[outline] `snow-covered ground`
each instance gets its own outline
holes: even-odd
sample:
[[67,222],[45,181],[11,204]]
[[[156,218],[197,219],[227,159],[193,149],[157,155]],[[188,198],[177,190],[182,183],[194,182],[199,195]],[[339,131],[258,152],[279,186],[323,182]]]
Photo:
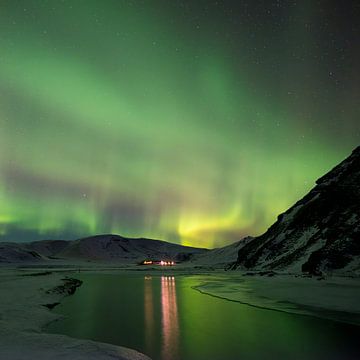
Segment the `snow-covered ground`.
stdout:
[[66,295],[59,293],[48,293],[47,291],[64,283],[65,274],[57,273],[51,273],[46,275],[30,276],[23,275],[39,272],[37,270],[29,271],[11,270],[2,268],[0,272],[0,359],[15,360],[25,360],[34,359],[38,360],[59,359],[86,360],[115,360],[149,360],[148,357],[132,350],[112,345],[86,340],[80,340],[61,335],[47,334],[42,331],[45,325],[60,318],[58,315],[51,311],[43,305],[59,302]]
[[[2,267],[0,271],[0,359],[22,360],[35,359],[64,359],[87,360],[126,359],[141,360],[150,358],[133,350],[87,340],[80,340],[61,335],[47,334],[44,329],[47,324],[60,318],[56,313],[50,311],[45,305],[59,302],[66,294],[48,291],[63,284],[66,276],[76,278],[76,271],[67,268],[44,268],[13,269]],[[205,266],[203,270],[188,266],[178,266],[167,269],[147,268],[145,272],[157,274],[160,272],[169,273],[179,276],[195,276],[199,284],[194,289],[209,295],[254,306],[293,313],[312,315],[356,324],[360,326],[360,278],[350,278],[330,277],[326,279],[298,277],[289,275],[261,276],[245,276],[237,271],[209,271]],[[89,264],[88,268],[82,267],[82,271],[94,273],[135,273],[146,268],[136,266],[126,268],[100,267]],[[72,268],[80,269],[80,265]],[[39,273],[43,275],[30,276]]]
[[236,275],[232,273],[228,273],[230,274],[214,277],[203,278],[201,284],[194,288],[202,293],[233,301],[235,301],[258,307],[300,314],[311,315],[360,325],[360,278],[330,277],[325,279],[313,278],[299,277],[287,275],[277,275],[272,277],[255,275],[251,276]]

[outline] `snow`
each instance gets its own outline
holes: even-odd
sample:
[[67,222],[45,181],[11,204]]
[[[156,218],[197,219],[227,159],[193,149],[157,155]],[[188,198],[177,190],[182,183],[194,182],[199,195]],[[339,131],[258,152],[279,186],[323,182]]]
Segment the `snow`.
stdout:
[[211,250],[204,253],[196,254],[193,259],[190,260],[190,263],[194,265],[206,265],[211,266],[215,268],[223,268],[232,263],[236,261],[238,256],[238,251],[253,238],[249,236],[244,238],[241,240],[224,247]]
[[5,262],[15,262],[13,261],[21,262],[19,261],[26,262],[37,262],[45,260],[41,255],[34,251],[29,250],[15,243],[10,243],[0,242],[0,263]]
[[[133,350],[108,344],[71,338],[67,336],[46,333],[46,325],[62,318],[43,305],[59,302],[65,295],[47,291],[63,283],[63,279],[67,276],[76,278],[76,273],[68,268],[11,268],[2,267],[0,273],[0,359],[22,360],[35,359],[43,360],[48,359],[100,360],[121,359],[145,360],[150,358]],[[191,264],[187,263],[167,269],[146,268],[146,274],[166,273],[181,276],[196,275],[195,279],[199,283],[193,289],[205,294],[258,307],[298,314],[311,315],[360,325],[360,279],[340,277],[319,278],[267,273],[263,276],[246,274],[237,272],[213,271],[204,268],[203,273]],[[83,271],[94,273],[127,273],[143,271],[144,267],[134,266],[125,269],[89,264]]]
[[226,275],[214,278],[210,277],[204,280],[200,285],[194,288],[202,293],[230,300],[239,302],[258,307],[287,312],[307,315],[311,315],[360,325],[360,278],[333,277],[325,279],[289,276],[291,275],[261,276]]
[[[302,264],[307,261],[311,253],[323,247],[326,241],[324,239],[321,239],[310,246],[307,247],[302,256],[294,260],[291,264],[287,266],[286,271],[294,274],[297,273],[302,273]],[[284,258],[301,247],[305,246],[309,239],[320,230],[316,227],[308,227],[297,240],[296,242],[291,243],[292,247],[289,246],[288,250],[276,258],[279,260]],[[266,265],[265,261],[263,265]]]
[[44,305],[59,302],[64,295],[60,294],[48,294],[47,291],[62,283],[65,275],[60,273],[52,273],[40,276],[25,276],[29,271],[12,270],[2,268],[0,272],[0,287],[1,291],[0,302],[0,359],[22,360],[35,359],[39,360],[58,359],[87,360],[105,360],[109,359],[128,360],[149,360],[148,357],[135,351],[121,347],[87,340],[74,339],[63,335],[47,334],[41,330],[52,321],[58,320],[60,316],[48,310]]
[[158,240],[147,239],[137,238],[139,239],[125,238],[118,235],[99,235],[72,241],[65,241],[61,240],[53,241],[40,241],[25,243],[0,243],[0,263],[13,263],[24,262],[31,263],[42,262],[67,261],[89,261],[121,263],[127,264],[132,263],[137,263],[147,258],[157,259],[180,260],[187,257],[190,258],[195,255],[207,252],[207,249],[189,247]]

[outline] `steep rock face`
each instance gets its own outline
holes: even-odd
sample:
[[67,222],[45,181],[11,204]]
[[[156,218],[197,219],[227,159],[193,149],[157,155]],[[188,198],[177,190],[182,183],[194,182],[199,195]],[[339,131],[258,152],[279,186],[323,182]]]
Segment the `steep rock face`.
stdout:
[[328,173],[316,181],[316,186],[302,199],[284,213],[279,216],[277,221],[262,235],[255,238],[238,251],[238,260],[233,264],[233,268],[240,268],[255,269],[301,271],[313,273],[340,271],[360,272],[360,147],[357,147],[347,159],[342,162]]

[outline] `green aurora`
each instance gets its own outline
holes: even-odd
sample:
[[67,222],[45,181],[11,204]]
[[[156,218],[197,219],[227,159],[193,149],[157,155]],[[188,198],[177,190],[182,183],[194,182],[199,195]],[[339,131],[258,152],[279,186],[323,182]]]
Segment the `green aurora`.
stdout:
[[1,1],[0,6],[0,239],[20,241],[50,238],[73,238],[100,233],[118,233],[124,236],[158,238],[187,245],[212,247],[225,245],[244,236],[261,234],[286,209],[313,187],[315,180],[348,155],[359,142],[360,130],[358,98],[359,76],[355,64],[360,61],[352,45],[353,30],[347,28],[345,18],[343,32],[334,35],[328,28],[343,25],[331,21],[333,13],[322,13],[318,2],[306,1],[296,4],[284,1],[282,7],[269,10],[262,1],[245,7],[246,2],[178,1],[21,1]]

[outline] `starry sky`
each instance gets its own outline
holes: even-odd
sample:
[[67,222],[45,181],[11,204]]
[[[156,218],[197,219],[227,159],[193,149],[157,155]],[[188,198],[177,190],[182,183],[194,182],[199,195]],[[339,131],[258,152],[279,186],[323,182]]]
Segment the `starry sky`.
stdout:
[[357,1],[285,1],[131,0],[0,0],[0,239],[15,241],[42,239],[68,239],[102,233],[117,233],[125,236],[157,238],[181,244],[211,248],[228,244],[247,235],[259,235],[273,223],[278,215],[313,187],[314,181],[348,155],[360,143],[359,96],[360,92],[359,5]]

